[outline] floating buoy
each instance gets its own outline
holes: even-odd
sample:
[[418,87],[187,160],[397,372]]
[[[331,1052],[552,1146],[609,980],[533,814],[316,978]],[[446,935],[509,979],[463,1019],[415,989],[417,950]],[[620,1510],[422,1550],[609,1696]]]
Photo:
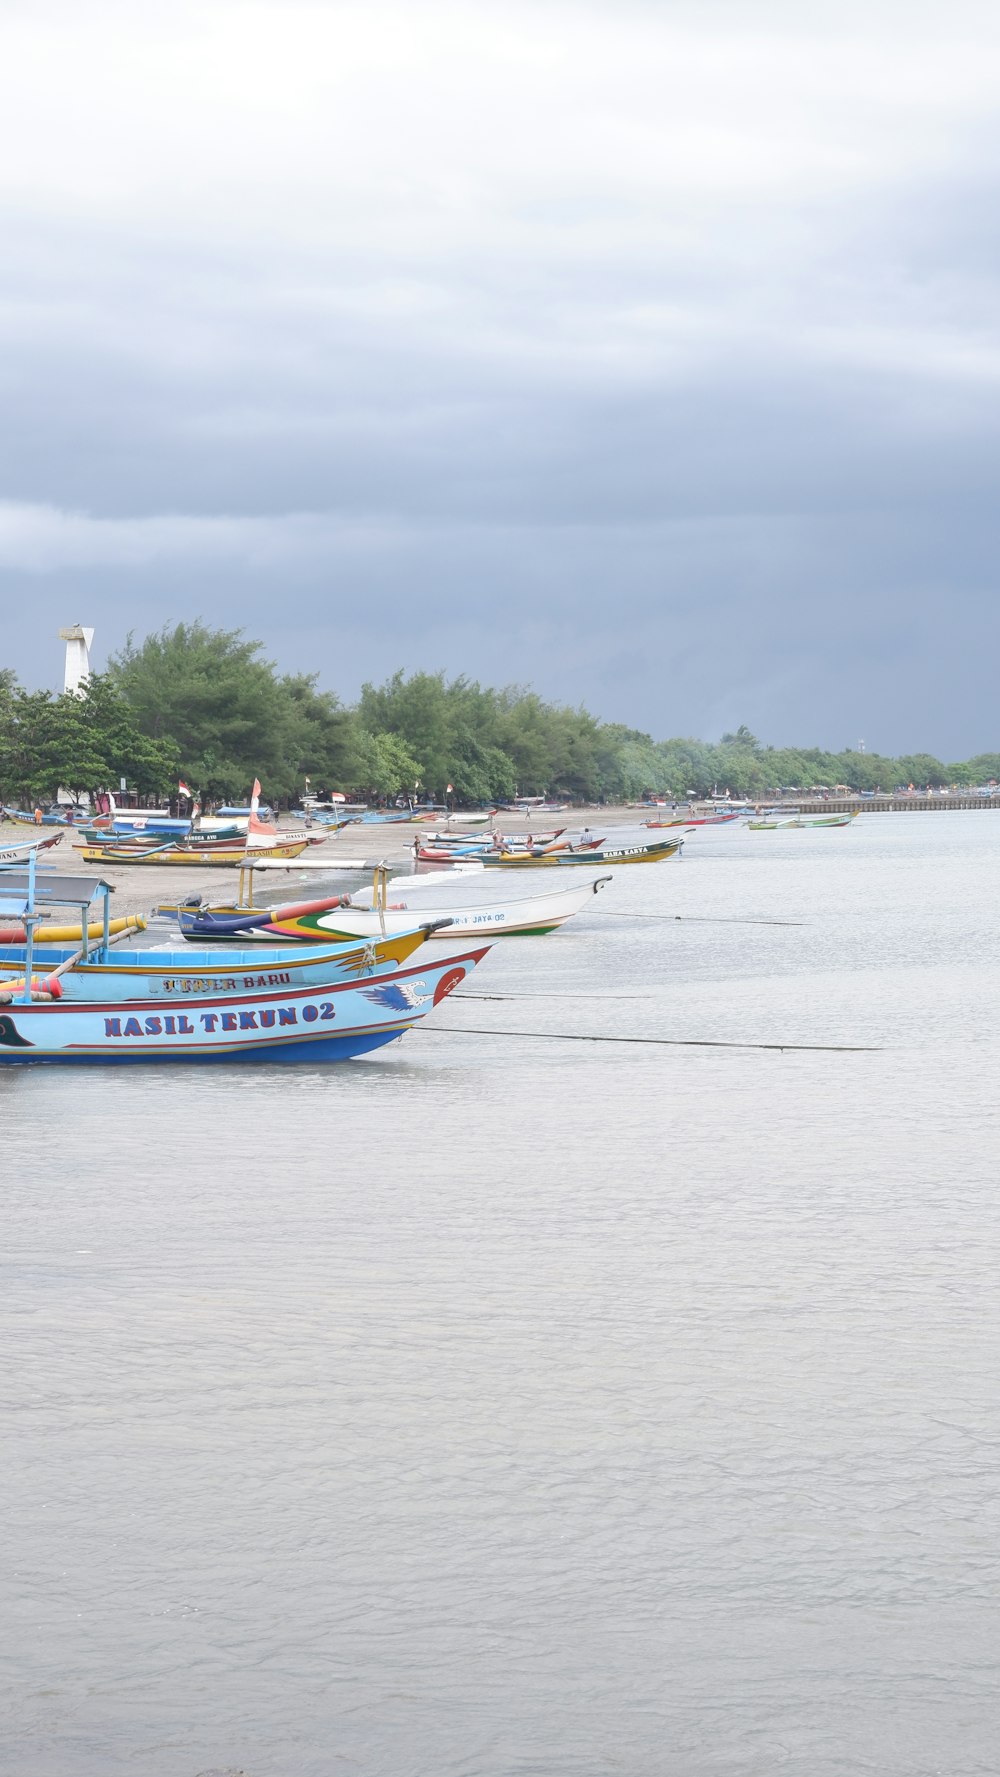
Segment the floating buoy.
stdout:
[[[56,974],[45,977],[31,976],[31,999],[60,999],[63,995],[62,983]],[[0,1001],[9,1002],[24,995],[25,979],[6,982],[0,988]]]

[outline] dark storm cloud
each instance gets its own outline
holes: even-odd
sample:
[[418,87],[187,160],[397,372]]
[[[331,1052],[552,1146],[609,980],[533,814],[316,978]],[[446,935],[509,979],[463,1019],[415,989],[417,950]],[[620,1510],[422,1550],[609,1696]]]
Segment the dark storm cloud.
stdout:
[[[97,625],[99,656],[125,634],[185,616],[247,626],[283,665],[314,668],[345,694],[403,663],[518,681],[657,732],[715,732],[744,720],[769,738],[935,747],[954,756],[998,742],[985,659],[996,629],[997,255],[985,212],[1000,140],[990,116],[1000,77],[988,12],[964,7],[962,41],[925,22],[900,54],[893,6],[810,18],[811,37],[785,8],[625,8],[615,24],[586,4],[461,14],[432,5],[449,47],[429,60],[405,11],[296,5],[245,13],[223,3],[206,15],[179,6],[167,34],[119,8],[123,83],[104,92],[109,121],[72,161],[36,129],[24,192],[0,180],[6,247],[0,506],[6,657],[31,679],[57,677],[56,626],[75,619]],[[203,20],[230,60],[218,94],[198,82],[185,55]],[[47,80],[25,9],[14,34],[30,79]],[[56,81],[48,124],[72,135],[74,95]],[[144,113],[134,74],[152,57],[164,71]],[[71,39],[77,14],[49,7]]]

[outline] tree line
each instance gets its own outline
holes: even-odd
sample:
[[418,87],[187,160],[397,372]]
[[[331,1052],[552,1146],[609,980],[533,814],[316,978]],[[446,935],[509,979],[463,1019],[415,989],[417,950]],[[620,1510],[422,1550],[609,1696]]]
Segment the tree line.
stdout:
[[167,627],[138,643],[131,637],[77,696],[24,689],[9,669],[0,669],[0,801],[23,807],[54,798],[59,787],[78,795],[126,782],[144,801],[172,795],[181,779],[208,800],[245,799],[255,776],[272,802],[295,802],[305,790],[353,792],[366,800],[389,800],[401,795],[476,804],[507,800],[516,795],[545,795],[593,802],[630,800],[657,793],[679,800],[725,793],[758,799],[782,788],[798,791],[841,785],[858,790],[976,785],[1000,777],[1000,754],[985,754],[957,765],[923,754],[893,757],[848,749],[838,752],[765,746],[745,726],[713,743],[690,739],[660,740],[623,725],[601,722],[585,709],[547,703],[528,687],[492,688],[441,673],[397,673],[379,687],[367,683],[353,707],[318,686],[317,675],[279,673],[258,641],[197,622]]

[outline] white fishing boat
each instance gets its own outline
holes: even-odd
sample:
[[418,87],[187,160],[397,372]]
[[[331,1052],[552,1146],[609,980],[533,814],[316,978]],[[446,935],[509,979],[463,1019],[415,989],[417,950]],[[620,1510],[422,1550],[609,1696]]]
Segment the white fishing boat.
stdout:
[[57,845],[61,840],[63,831],[49,832],[33,838],[8,842],[0,840],[0,865],[17,865],[26,863],[33,855]]
[[501,902],[429,904],[422,894],[404,895],[390,882],[383,905],[380,886],[358,898],[370,901],[373,893],[380,897],[374,906],[344,904],[319,910],[292,904],[270,908],[176,908],[176,915],[185,934],[197,941],[215,936],[237,943],[249,937],[272,944],[287,938],[314,943],[387,938],[412,931],[419,920],[430,939],[460,939],[488,932],[491,938],[509,935],[537,935],[552,932],[582,910],[612,877],[605,875],[578,886]]

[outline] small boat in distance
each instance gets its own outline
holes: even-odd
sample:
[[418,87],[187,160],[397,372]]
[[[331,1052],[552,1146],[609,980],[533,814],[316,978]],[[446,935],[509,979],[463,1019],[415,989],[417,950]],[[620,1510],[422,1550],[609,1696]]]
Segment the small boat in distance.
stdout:
[[751,831],[769,831],[814,828],[833,828],[849,826],[856,817],[857,810],[849,813],[827,817],[805,818],[798,817],[784,820],[750,820],[747,824]]
[[484,855],[479,861],[486,867],[548,867],[593,866],[663,862],[679,854],[682,850],[683,840],[678,838],[651,842],[647,844],[610,846],[605,842],[597,849],[581,848],[537,852],[525,851]]
[[672,816],[668,819],[648,820],[643,823],[644,827],[654,829],[680,827],[691,828],[729,824],[740,819],[743,811],[735,811],[699,817],[690,817]]
[[269,844],[250,846],[244,839],[237,846],[231,842],[215,847],[208,845],[182,846],[171,840],[144,848],[95,844],[86,844],[77,848],[84,862],[112,868],[124,866],[157,865],[201,868],[242,866],[250,852],[262,858],[294,859],[298,857],[313,843],[309,835]]

